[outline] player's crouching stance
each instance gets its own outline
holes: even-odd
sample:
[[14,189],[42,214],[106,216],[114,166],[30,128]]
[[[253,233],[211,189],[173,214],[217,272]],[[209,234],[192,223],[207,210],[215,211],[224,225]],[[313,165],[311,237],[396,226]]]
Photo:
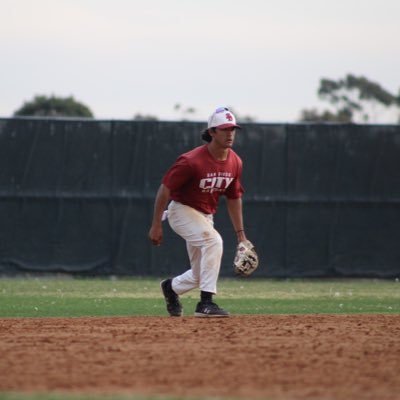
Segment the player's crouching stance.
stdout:
[[[213,296],[217,291],[217,285],[223,250],[223,240],[213,225],[213,215],[216,211],[220,195],[226,195],[228,212],[239,242],[246,240],[243,224],[242,201],[243,188],[241,184],[242,162],[240,158],[232,149],[236,128],[240,128],[236,123],[234,116],[227,108],[223,107],[218,109],[209,117],[207,129],[203,132],[202,137],[207,143],[179,156],[176,161],[165,174],[156,196],[152,223],[149,233],[149,238],[154,245],[161,245],[163,237],[162,224],[163,216],[167,215],[171,228],[186,241],[191,268],[179,276],[161,281],[161,287],[166,303],[168,313],[172,316],[183,316],[183,309],[178,296],[198,287],[201,292],[201,297],[195,311],[196,317],[225,317],[230,314],[213,302]],[[168,204],[168,211],[164,212]]]

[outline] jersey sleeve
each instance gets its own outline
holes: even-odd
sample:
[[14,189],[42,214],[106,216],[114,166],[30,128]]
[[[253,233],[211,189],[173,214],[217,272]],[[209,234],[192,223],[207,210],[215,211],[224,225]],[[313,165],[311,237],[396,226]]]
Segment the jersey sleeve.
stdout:
[[185,185],[191,178],[193,171],[192,167],[186,157],[180,156],[163,177],[162,182],[166,187],[172,191],[174,191]]
[[228,188],[225,193],[226,197],[232,199],[240,198],[243,195],[244,191],[244,190],[239,179],[235,179],[232,183]]

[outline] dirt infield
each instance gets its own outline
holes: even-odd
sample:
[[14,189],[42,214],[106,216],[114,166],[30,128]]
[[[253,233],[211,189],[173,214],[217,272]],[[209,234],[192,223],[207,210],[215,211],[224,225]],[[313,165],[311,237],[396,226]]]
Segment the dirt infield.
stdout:
[[222,319],[171,318],[166,317],[59,318],[0,319],[0,391],[51,391],[154,394],[193,396],[223,396],[235,398],[306,399],[386,399],[391,400],[400,399],[400,315],[281,315],[277,316],[238,316]]

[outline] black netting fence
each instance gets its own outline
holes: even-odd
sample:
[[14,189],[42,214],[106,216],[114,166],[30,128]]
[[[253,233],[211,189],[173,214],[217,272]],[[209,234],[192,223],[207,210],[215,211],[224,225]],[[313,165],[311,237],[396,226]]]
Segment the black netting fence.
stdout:
[[[152,247],[147,238],[155,194],[163,174],[179,154],[203,143],[199,136],[204,124],[190,122],[66,120],[18,118],[0,120],[0,272],[11,274],[25,272],[64,272],[95,275],[167,275],[181,273],[188,262],[184,242],[165,225],[165,241],[161,247]],[[255,275],[265,277],[354,276],[394,277],[400,274],[400,126],[284,124],[244,124],[236,139],[235,150],[244,161],[244,212],[247,235],[255,244],[260,254],[261,264]],[[224,202],[222,201],[214,223],[226,242],[221,275],[232,275],[232,259],[236,243]]]

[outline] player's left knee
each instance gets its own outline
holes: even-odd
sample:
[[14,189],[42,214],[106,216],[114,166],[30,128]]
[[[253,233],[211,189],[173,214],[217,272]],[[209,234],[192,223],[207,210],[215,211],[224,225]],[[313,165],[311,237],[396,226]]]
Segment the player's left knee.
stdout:
[[214,231],[212,236],[210,237],[209,244],[210,247],[220,248],[222,252],[223,244],[223,240],[220,234],[216,231]]

